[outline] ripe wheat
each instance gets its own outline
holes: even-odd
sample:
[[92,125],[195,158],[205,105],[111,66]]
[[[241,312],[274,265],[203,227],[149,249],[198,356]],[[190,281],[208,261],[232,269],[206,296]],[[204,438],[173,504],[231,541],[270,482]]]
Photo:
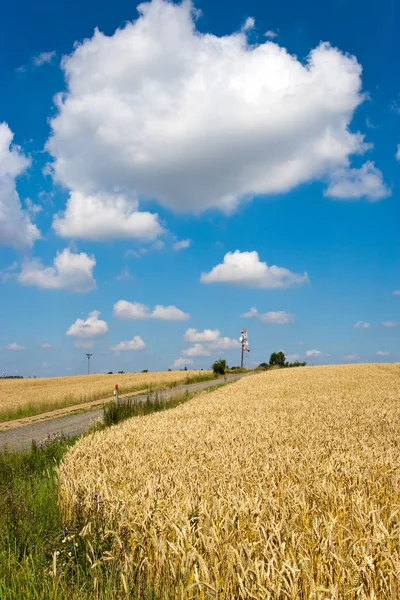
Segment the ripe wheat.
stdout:
[[130,536],[129,550],[125,552],[124,576],[137,585],[151,585],[161,598],[275,599],[399,599],[400,588],[400,365],[359,365],[288,369],[252,376],[209,394],[203,393],[186,404],[166,412],[138,418],[80,440],[67,455],[59,470],[61,499],[67,513],[72,511],[77,498],[84,497],[89,504],[94,494],[100,494],[110,526],[117,534],[124,528]]
[[183,383],[188,379],[210,375],[210,372],[192,371],[172,371],[168,372],[131,373],[108,375],[103,374],[49,378],[27,379],[0,379],[0,421],[22,416],[39,414],[46,411],[61,407],[70,406],[103,398],[112,397],[115,384],[119,384],[119,392],[122,394],[144,389],[166,386],[178,383]]

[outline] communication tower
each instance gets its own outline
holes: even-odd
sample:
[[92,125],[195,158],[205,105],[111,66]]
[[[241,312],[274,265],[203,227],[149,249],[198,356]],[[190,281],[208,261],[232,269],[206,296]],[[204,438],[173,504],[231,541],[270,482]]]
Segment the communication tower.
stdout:
[[241,333],[239,340],[241,343],[241,366],[242,368],[247,366],[247,362],[248,354],[250,351],[249,347],[247,329],[243,329],[242,328]]

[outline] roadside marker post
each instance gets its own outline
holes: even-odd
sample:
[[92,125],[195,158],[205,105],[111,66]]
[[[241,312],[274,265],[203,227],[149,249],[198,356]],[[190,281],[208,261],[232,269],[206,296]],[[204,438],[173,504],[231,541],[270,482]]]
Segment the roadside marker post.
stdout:
[[115,384],[114,394],[115,402],[116,403],[118,403],[118,384]]

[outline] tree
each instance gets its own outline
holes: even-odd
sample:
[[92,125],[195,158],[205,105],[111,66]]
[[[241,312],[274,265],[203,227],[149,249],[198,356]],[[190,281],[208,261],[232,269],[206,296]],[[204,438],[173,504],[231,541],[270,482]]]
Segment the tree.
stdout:
[[227,367],[226,360],[224,359],[218,359],[213,363],[212,368],[215,376],[216,375],[224,375],[226,371]]
[[269,362],[270,366],[275,366],[284,367],[285,365],[285,354],[281,351],[277,353],[275,353],[275,352],[271,354]]
[[148,369],[145,369],[140,372],[144,373],[148,373]]
[[268,364],[264,362],[262,363],[257,367],[260,369],[267,369],[269,368],[269,364]]

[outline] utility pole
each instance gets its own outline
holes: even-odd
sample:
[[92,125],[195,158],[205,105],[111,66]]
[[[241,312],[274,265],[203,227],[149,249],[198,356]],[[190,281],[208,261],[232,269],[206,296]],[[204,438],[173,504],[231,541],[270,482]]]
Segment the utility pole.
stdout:
[[88,376],[90,373],[90,359],[92,355],[91,353],[86,353],[86,355],[88,359]]

